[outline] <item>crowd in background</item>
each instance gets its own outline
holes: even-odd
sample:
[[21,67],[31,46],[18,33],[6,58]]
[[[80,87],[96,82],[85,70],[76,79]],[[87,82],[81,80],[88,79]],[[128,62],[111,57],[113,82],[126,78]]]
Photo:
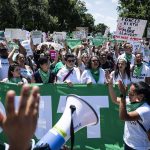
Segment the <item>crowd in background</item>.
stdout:
[[[81,45],[78,45],[75,49],[70,49],[64,41],[62,48],[56,50],[51,44],[47,44],[48,42],[43,43],[34,45],[32,39],[29,40],[29,44],[32,50],[31,54],[28,54],[25,48],[20,40],[14,39],[13,41],[19,46],[16,48],[10,49],[6,40],[0,42],[0,82],[14,83],[18,84],[31,83],[41,83],[45,84],[50,83],[65,83],[69,86],[73,86],[73,84],[107,84],[106,76],[110,76],[113,81],[113,84],[117,84],[120,79],[125,85],[129,85],[133,82],[144,81],[149,81],[150,73],[149,62],[150,50],[150,46],[148,41],[141,41],[141,47],[133,51],[133,47],[132,43],[127,42],[123,42],[119,43],[117,41],[113,44],[109,41],[104,42],[101,46],[96,46],[92,45],[89,39],[83,39]],[[54,42],[51,37],[51,42]]]
[[[50,84],[56,83],[61,84],[66,83],[70,88],[75,84],[103,84],[108,85],[109,93],[113,102],[119,105],[119,114],[121,119],[125,121],[124,135],[125,149],[126,150],[142,149],[145,150],[149,149],[150,145],[148,138],[150,134],[149,123],[150,122],[149,117],[150,112],[149,101],[149,96],[150,86],[144,82],[150,83],[150,68],[149,64],[150,48],[150,44],[146,41],[141,41],[141,46],[137,49],[133,51],[133,46],[130,42],[126,42],[118,43],[117,40],[113,46],[112,46],[110,41],[104,42],[102,45],[98,46],[91,45],[89,39],[82,40],[82,44],[71,50],[64,42],[61,49],[57,50],[51,45],[42,43],[38,45],[34,45],[31,38],[29,42],[32,51],[30,55],[29,55],[24,47],[19,40],[14,39],[14,42],[18,45],[18,49],[14,48],[11,50],[8,45],[8,41],[5,40],[0,42],[0,82],[10,83],[15,84],[21,85],[27,83],[41,83],[45,84],[52,83]],[[116,97],[112,84],[117,84],[121,93],[120,97]],[[128,94],[130,101],[130,110],[131,111],[127,110],[129,106],[126,105],[126,99],[127,91],[126,87],[131,84]],[[31,139],[30,134],[34,133],[29,133],[29,138],[25,141],[25,145]],[[12,146],[19,146],[14,142],[8,142]],[[145,126],[145,130],[142,129],[140,123],[141,123]],[[15,129],[8,126],[11,132]],[[18,119],[17,122],[13,125],[17,125],[20,123]],[[28,134],[27,133],[23,133],[25,134],[20,138],[24,139],[24,135]],[[37,112],[36,114],[36,122],[37,120]],[[26,128],[26,124],[22,127]],[[9,131],[7,134],[6,130],[6,134],[9,135]],[[26,146],[30,147],[30,144]]]

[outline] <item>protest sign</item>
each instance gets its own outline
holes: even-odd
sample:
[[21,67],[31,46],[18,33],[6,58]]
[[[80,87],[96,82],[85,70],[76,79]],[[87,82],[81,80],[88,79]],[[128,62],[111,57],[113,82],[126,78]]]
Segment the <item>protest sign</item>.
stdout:
[[36,45],[42,43],[42,32],[40,31],[33,31],[32,30],[31,35],[33,42],[33,44]]
[[76,31],[84,31],[87,38],[88,34],[88,29],[89,31],[88,27],[76,27]]
[[148,27],[147,30],[147,38],[150,38],[150,27]]
[[27,56],[29,56],[33,55],[33,54],[30,44],[30,40],[24,40],[26,41],[22,41],[21,44],[26,50]]
[[108,35],[110,32],[110,28],[108,26],[105,30],[104,37],[108,37]]
[[136,54],[134,53],[138,52],[141,52],[142,48],[142,46],[140,42],[130,42],[132,45],[133,49],[132,53]]
[[119,17],[118,20],[117,29],[115,35],[115,39],[120,40],[120,39],[126,41],[128,40],[133,41],[137,41],[141,40],[144,32],[147,21],[147,20],[136,19],[130,18],[123,18]]
[[53,35],[53,40],[57,42],[61,42],[65,40],[66,38],[66,32],[54,32]]
[[11,40],[16,39],[25,40],[26,38],[26,31],[21,29],[20,29],[6,28],[5,31],[5,36],[8,42],[9,41],[13,41]]
[[73,34],[73,38],[76,39],[82,39],[86,38],[86,32],[84,31],[74,31]]

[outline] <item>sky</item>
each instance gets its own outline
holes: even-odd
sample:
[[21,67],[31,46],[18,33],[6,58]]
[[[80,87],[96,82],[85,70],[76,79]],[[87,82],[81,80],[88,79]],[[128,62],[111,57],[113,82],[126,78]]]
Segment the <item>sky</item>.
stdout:
[[103,23],[109,27],[111,32],[116,31],[117,23],[118,14],[116,8],[117,8],[118,0],[81,0],[84,1],[86,4],[86,8],[88,9],[88,13],[92,14],[93,18],[94,16],[95,21],[95,25],[100,24],[98,23]]

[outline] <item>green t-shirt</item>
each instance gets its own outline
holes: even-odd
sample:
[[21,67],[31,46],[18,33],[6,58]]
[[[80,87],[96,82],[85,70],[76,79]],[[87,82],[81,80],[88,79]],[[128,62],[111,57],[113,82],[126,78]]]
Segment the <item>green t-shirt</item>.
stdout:
[[56,75],[58,72],[64,65],[62,62],[58,62],[55,66],[55,68],[51,71],[54,72]]

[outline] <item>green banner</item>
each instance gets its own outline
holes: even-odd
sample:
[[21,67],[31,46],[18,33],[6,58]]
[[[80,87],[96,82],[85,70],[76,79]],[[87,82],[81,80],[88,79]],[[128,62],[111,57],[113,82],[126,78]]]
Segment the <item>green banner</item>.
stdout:
[[107,38],[93,38],[92,41],[94,46],[99,46],[104,44],[107,40]]
[[[75,94],[80,96],[86,101],[94,108],[98,115],[99,119],[99,124],[92,126],[82,129],[75,134],[75,149],[84,150],[122,150],[123,144],[123,126],[124,122],[121,121],[118,116],[118,106],[112,103],[109,97],[108,92],[108,87],[105,85],[75,85],[71,88],[64,84],[58,85],[44,84],[46,85],[40,85],[40,92],[41,96],[39,118],[37,128],[35,135],[36,139],[40,139],[60,118],[63,112],[65,107],[66,97],[69,94]],[[16,91],[16,104],[16,108],[18,104],[19,95],[21,88],[21,86],[10,84],[0,83],[0,96],[1,104],[5,106],[4,102],[6,94],[8,90],[12,89]],[[6,139],[2,132],[0,135],[0,140],[4,142]],[[70,147],[70,140],[66,144]]]
[[69,48],[73,49],[80,45],[81,45],[81,40],[77,39],[67,39],[66,41],[68,47],[69,45]]

